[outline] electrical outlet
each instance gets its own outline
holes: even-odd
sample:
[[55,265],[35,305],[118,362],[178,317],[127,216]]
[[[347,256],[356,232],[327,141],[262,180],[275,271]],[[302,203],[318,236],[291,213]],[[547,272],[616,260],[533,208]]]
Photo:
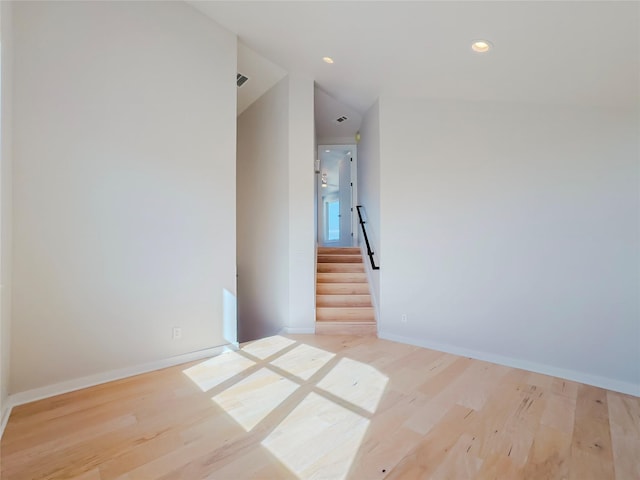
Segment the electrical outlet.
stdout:
[[401,317],[401,322],[403,323],[407,323],[408,319],[407,314],[402,314]]
[[172,333],[172,337],[174,340],[179,339],[181,339],[182,335],[182,331],[181,327],[174,327]]

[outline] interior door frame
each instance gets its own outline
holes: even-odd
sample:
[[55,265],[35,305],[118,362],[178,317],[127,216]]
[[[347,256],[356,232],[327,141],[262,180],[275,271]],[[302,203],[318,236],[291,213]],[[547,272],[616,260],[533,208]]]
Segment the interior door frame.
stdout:
[[322,171],[322,164],[320,160],[324,151],[328,149],[342,149],[351,152],[350,157],[350,181],[351,185],[350,200],[351,204],[349,208],[351,232],[349,232],[351,237],[351,245],[358,246],[359,228],[356,209],[357,201],[357,144],[317,144],[317,158],[320,163],[318,172],[316,172],[316,201],[317,205],[316,212],[316,240],[319,245],[325,244],[324,237],[324,206],[322,200],[322,189],[321,185]]

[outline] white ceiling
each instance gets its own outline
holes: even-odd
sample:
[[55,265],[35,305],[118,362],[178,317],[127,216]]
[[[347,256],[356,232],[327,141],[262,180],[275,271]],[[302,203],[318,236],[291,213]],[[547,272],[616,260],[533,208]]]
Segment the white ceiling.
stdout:
[[[355,134],[359,130],[362,120],[362,115],[358,112],[316,87],[314,97],[314,111],[317,143],[355,143]],[[348,119],[342,122],[337,122],[337,119],[344,116]]]
[[[637,105],[640,100],[640,62],[639,15],[640,3],[604,1],[502,2],[479,1],[471,2],[394,2],[356,1],[352,2],[190,1],[194,6],[239,36],[240,41],[287,71],[298,71],[312,76],[324,91],[362,113],[383,93],[414,97],[616,106]],[[490,40],[496,47],[485,56],[470,51],[471,41],[480,38]],[[336,62],[332,65],[323,63],[322,56],[332,56]]]
[[237,115],[239,116],[243,111],[287,74],[286,71],[255,52],[241,43],[238,43],[237,71],[249,78],[242,86],[238,88],[237,103]]

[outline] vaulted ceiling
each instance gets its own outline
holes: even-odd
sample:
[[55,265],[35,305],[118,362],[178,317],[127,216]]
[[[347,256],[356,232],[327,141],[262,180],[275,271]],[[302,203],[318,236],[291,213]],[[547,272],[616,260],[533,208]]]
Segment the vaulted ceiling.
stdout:
[[[380,2],[359,1],[347,2],[198,1],[189,3],[238,35],[241,42],[287,71],[297,71],[310,75],[325,92],[363,114],[381,93],[413,97],[610,106],[637,106],[640,101],[640,3],[607,1],[595,2],[562,1],[538,2],[443,2],[396,1]],[[480,55],[471,51],[470,46],[474,39],[487,39],[495,46],[489,53]],[[336,63],[330,65],[321,61],[324,56],[331,56]]]

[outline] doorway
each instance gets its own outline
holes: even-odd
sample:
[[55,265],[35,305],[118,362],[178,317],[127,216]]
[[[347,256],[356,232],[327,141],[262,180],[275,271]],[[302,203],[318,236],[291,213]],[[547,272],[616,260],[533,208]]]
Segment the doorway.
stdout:
[[354,214],[356,193],[356,145],[318,145],[318,153],[319,165],[317,178],[318,232],[318,245],[323,246],[357,246],[357,232]]

